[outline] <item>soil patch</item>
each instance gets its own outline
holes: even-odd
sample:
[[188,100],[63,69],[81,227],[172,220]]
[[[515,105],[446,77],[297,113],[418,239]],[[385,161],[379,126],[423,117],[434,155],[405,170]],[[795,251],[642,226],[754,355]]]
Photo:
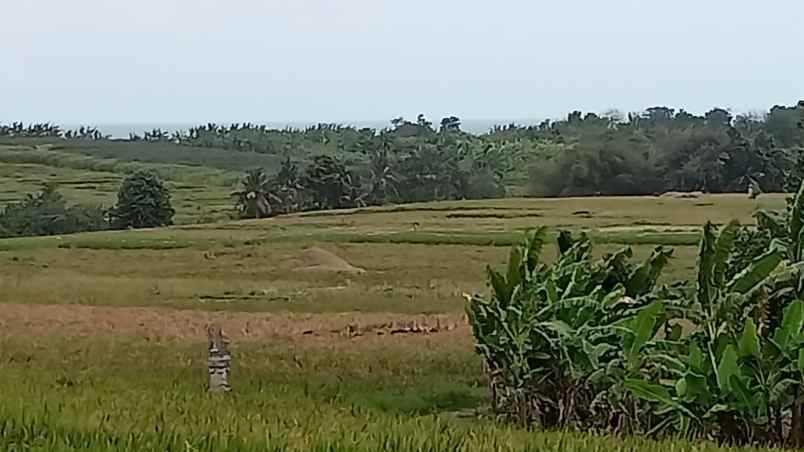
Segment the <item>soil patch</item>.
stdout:
[[686,192],[682,192],[670,191],[662,194],[661,193],[661,197],[665,197],[681,199],[694,199],[704,195],[701,191]]
[[356,274],[365,274],[365,269],[353,266],[345,260],[331,252],[317,247],[304,249],[301,256],[302,266],[297,268],[298,271],[315,272],[330,272]]

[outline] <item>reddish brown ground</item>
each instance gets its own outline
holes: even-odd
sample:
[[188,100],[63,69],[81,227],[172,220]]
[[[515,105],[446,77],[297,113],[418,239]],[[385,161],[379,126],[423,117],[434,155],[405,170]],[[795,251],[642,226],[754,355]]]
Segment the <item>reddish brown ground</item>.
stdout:
[[0,309],[0,335],[28,336],[41,336],[54,334],[68,336],[89,336],[99,334],[118,334],[145,338],[152,341],[175,340],[202,341],[206,339],[206,327],[212,322],[219,322],[228,337],[237,340],[264,340],[268,339],[313,340],[347,338],[371,338],[395,340],[405,337],[438,335],[439,338],[467,338],[471,332],[462,314],[430,315],[416,315],[373,313],[338,313],[316,314],[217,312],[152,308],[118,308],[75,305],[1,304]]

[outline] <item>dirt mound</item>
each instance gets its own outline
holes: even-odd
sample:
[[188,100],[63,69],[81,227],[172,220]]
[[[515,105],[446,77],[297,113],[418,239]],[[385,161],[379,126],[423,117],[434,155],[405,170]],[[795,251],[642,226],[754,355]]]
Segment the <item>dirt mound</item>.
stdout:
[[349,273],[354,274],[362,274],[366,272],[364,269],[353,266],[343,259],[333,253],[323,249],[315,247],[304,249],[301,256],[302,266],[295,270],[301,271]]
[[661,197],[678,198],[680,199],[697,198],[703,195],[703,193],[699,191],[687,192],[682,192],[670,191],[662,194],[661,193]]

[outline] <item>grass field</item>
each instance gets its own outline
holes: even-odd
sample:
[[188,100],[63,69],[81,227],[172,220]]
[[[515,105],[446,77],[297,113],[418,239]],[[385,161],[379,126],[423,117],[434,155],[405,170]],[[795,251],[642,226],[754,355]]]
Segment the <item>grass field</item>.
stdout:
[[[3,360],[0,448],[4,450],[69,451],[77,450],[108,451],[138,450],[243,451],[285,450],[304,451],[623,451],[627,450],[710,451],[719,448],[682,441],[655,442],[637,438],[622,439],[575,433],[538,433],[502,425],[474,415],[474,408],[483,403],[485,392],[478,363],[472,354],[470,341],[460,337],[422,337],[386,340],[370,338],[298,341],[275,339],[238,345],[234,351],[237,362],[233,376],[233,393],[222,399],[204,394],[204,345],[190,341],[149,342],[144,340],[97,335],[68,341],[51,338],[3,340],[0,356]],[[32,446],[15,449],[14,443]]]
[[[174,221],[178,224],[189,224],[229,219],[232,212],[232,199],[230,195],[235,188],[240,177],[240,172],[205,166],[192,166],[193,160],[149,158],[152,153],[146,145],[140,159],[134,161],[130,155],[127,159],[120,158],[111,150],[94,154],[89,153],[93,148],[55,149],[51,146],[0,145],[0,205],[20,200],[27,194],[41,190],[45,183],[54,183],[70,203],[100,204],[109,207],[115,203],[117,191],[125,174],[138,169],[147,169],[155,171],[167,180],[176,214]],[[205,150],[203,151],[222,153],[226,151]],[[83,155],[82,150],[89,152]]]
[[[266,220],[183,225],[159,230],[122,231],[0,241],[0,450],[75,451],[172,450],[193,451],[267,450],[366,451],[498,451],[721,450],[712,445],[675,440],[656,442],[640,438],[616,438],[577,433],[546,433],[497,424],[485,416],[486,382],[463,316],[463,293],[485,291],[485,264],[502,264],[524,229],[541,225],[587,231],[598,244],[598,255],[631,244],[638,256],[647,256],[656,245],[672,245],[676,250],[665,281],[688,277],[695,265],[698,230],[705,220],[723,223],[735,217],[748,224],[757,207],[783,208],[783,195],[766,195],[753,202],[743,195],[723,195],[686,199],[656,198],[515,199],[421,204],[293,215]],[[35,185],[40,178],[66,179],[65,193],[74,199],[106,199],[120,171],[2,160],[22,151],[0,151],[2,196],[10,197]],[[233,393],[223,398],[206,395],[205,324],[219,321],[234,343]],[[325,249],[367,272],[363,274],[300,271],[304,249],[313,246]],[[390,334],[390,329],[403,324],[438,325],[438,332]],[[187,219],[194,205],[214,206],[213,194],[199,191],[199,198],[187,198]],[[96,186],[83,190],[79,181]]]

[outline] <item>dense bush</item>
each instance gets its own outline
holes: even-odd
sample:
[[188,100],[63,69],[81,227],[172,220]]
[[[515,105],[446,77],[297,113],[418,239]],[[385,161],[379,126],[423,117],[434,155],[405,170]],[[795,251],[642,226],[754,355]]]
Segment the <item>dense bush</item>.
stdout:
[[[792,201],[786,224],[775,223],[771,214],[761,214],[767,231],[775,235],[761,254],[740,264],[732,254],[740,229],[735,221],[717,233],[711,223],[703,227],[696,280],[668,287],[655,284],[670,253],[660,248],[643,264],[631,264],[628,248],[594,263],[590,257],[591,243],[584,237],[573,239],[566,232],[558,236],[559,259],[551,265],[541,263],[540,254],[545,235],[543,229],[529,234],[522,244],[513,249],[504,275],[489,268],[491,297],[472,297],[468,310],[478,349],[488,367],[494,409],[502,415],[546,428],[564,427],[607,430],[630,433],[702,436],[728,443],[804,444],[804,303],[801,299],[804,252],[804,185]],[[730,266],[743,265],[736,271],[729,271]]]
[[68,206],[63,196],[52,186],[47,186],[43,191],[28,196],[22,201],[10,204],[0,210],[0,237],[55,235],[89,231],[96,231],[108,228],[105,209],[101,206],[87,205],[78,205]]
[[124,179],[119,190],[117,204],[110,211],[110,215],[112,226],[117,229],[158,227],[172,224],[172,219],[175,212],[171,205],[171,197],[168,189],[162,180],[152,172],[144,171],[137,171]]
[[364,197],[359,180],[347,167],[343,162],[332,156],[321,155],[315,157],[306,169],[300,182],[311,195],[312,203],[311,207],[315,209],[322,209],[345,208],[365,205]]

